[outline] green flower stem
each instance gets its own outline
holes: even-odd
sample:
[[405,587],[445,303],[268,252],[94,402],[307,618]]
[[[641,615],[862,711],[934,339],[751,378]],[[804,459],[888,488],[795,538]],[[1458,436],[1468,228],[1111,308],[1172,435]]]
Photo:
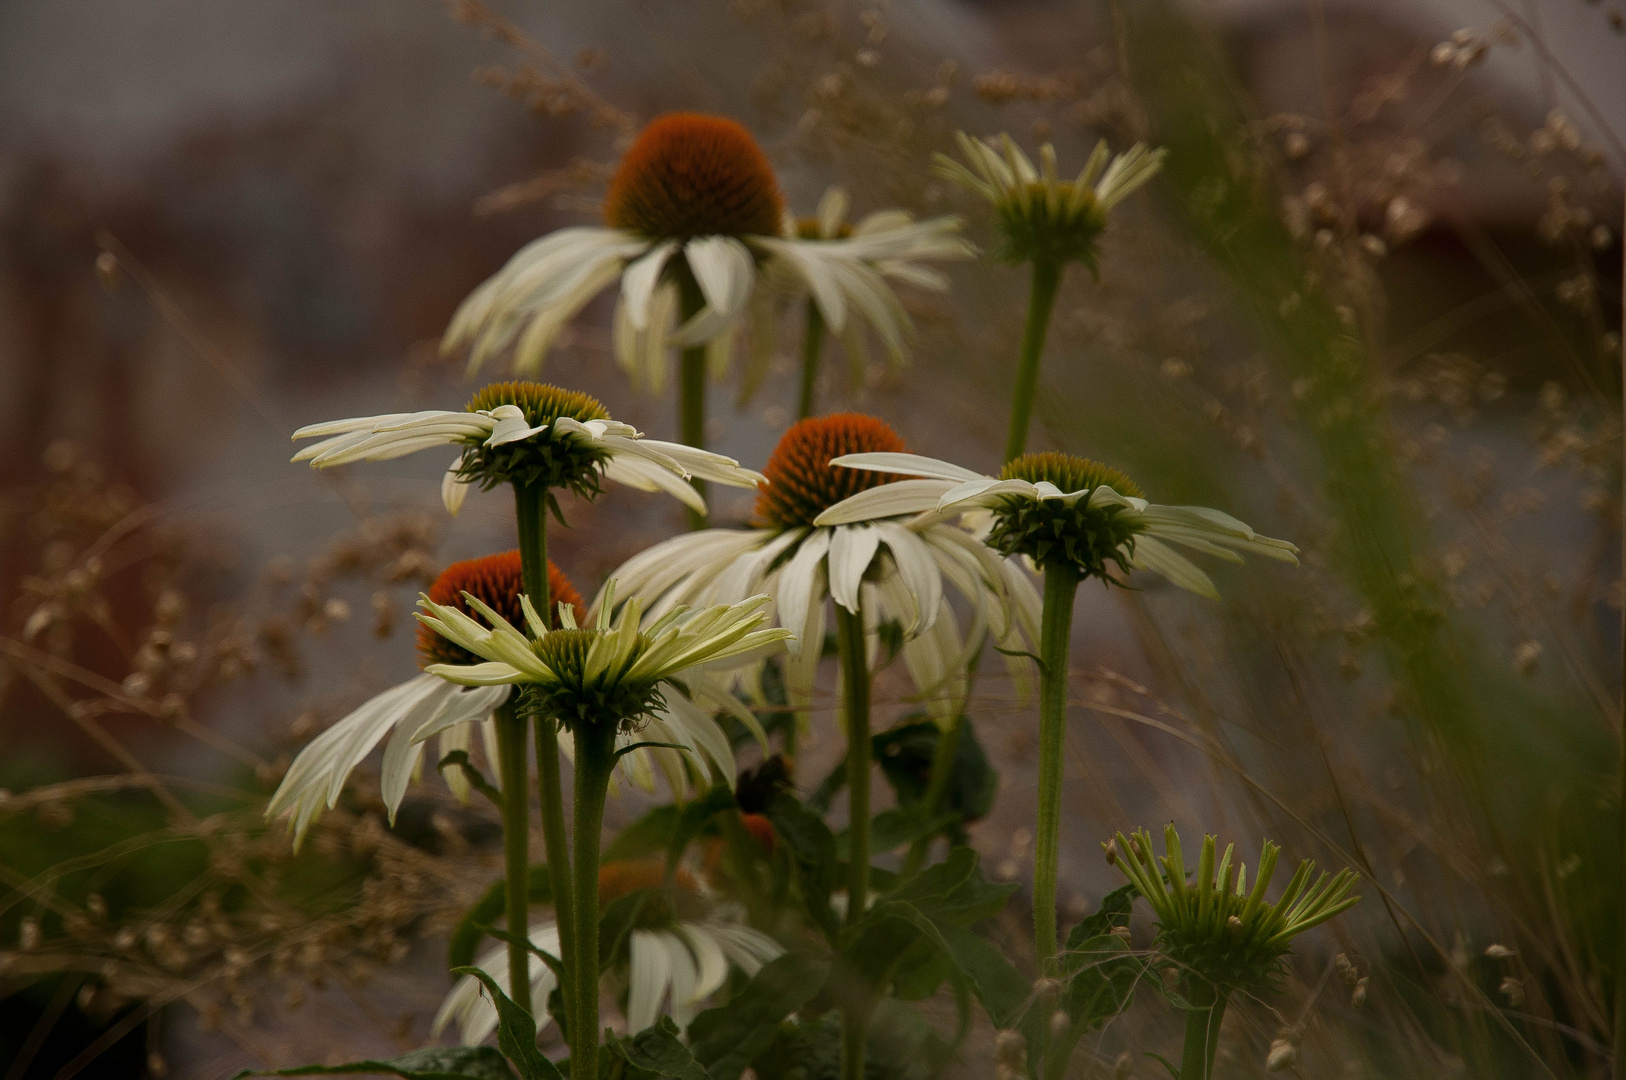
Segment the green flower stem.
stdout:
[[[538,782],[545,851],[561,944],[561,964],[567,973],[572,970],[574,958],[574,907],[570,885],[570,857],[566,842],[557,734],[554,720],[539,715],[535,718]],[[516,510],[524,589],[539,615],[551,624],[553,620],[546,539],[548,489],[543,485],[515,484]],[[560,990],[567,1016],[573,1015],[573,987],[567,982]]]
[[[680,442],[703,450],[705,443],[707,370],[707,351],[704,345],[682,350],[680,366]],[[686,264],[681,264],[676,274],[680,290],[680,325],[686,323],[705,306],[704,295]],[[697,530],[704,526],[705,516],[690,508],[689,513],[690,529]],[[696,478],[692,483],[703,498],[706,492],[705,482]]]
[[1046,975],[1056,976],[1058,947],[1055,897],[1058,859],[1070,642],[1073,608],[1079,578],[1069,565],[1045,565],[1040,651],[1041,671],[1038,799],[1033,893],[1036,955]]
[[575,1009],[569,1028],[573,1080],[598,1080],[599,1012],[599,899],[600,848],[605,801],[615,762],[616,723],[583,723],[576,726],[574,849],[575,904],[578,916],[576,928]]
[[1198,1008],[1187,1013],[1180,1074],[1180,1080],[1210,1080],[1217,1049],[1218,1038],[1228,998],[1227,991],[1216,988],[1205,980],[1193,978],[1188,983],[1188,1000]]
[[[869,727],[870,689],[862,612],[852,613],[837,603],[836,612],[839,662],[843,681],[843,710],[847,729],[849,806],[849,855],[847,925],[852,926],[864,913],[869,889],[870,863],[870,800],[871,744]],[[864,1080],[864,1063],[869,1011],[866,993],[856,992],[842,1006],[841,1080]]]
[[815,405],[816,383],[825,328],[822,315],[815,301],[809,297],[806,306],[806,324],[802,364],[800,394],[797,419],[805,419],[813,415]]
[[539,713],[534,718],[537,748],[537,767],[543,831],[551,894],[554,900],[556,926],[559,930],[561,966],[566,974],[559,988],[566,1019],[572,1021],[576,1015],[576,988],[571,979],[576,957],[575,944],[576,910],[572,885],[571,862],[562,803],[561,773],[556,721]]
[[1028,313],[1021,349],[1004,461],[1008,462],[1022,455],[1025,450],[1033,402],[1037,387],[1040,360],[1063,269],[1062,264],[1046,259],[1036,259],[1033,264],[1033,274]]
[[509,994],[513,1001],[529,1013],[531,1006],[529,971],[530,955],[523,942],[528,932],[528,879],[529,857],[528,825],[529,811],[526,750],[527,745],[525,720],[516,716],[513,693],[495,712],[502,807],[507,929],[511,939],[508,944],[510,983]]

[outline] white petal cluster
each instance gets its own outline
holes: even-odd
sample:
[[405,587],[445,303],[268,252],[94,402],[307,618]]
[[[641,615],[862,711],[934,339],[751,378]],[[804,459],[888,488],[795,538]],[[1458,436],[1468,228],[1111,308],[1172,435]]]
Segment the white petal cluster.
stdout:
[[[713,669],[754,662],[782,649],[792,633],[778,628],[758,629],[767,619],[768,596],[757,595],[736,603],[693,609],[676,606],[645,627],[640,627],[640,602],[633,598],[616,618],[608,604],[598,610],[594,637],[581,672],[554,670],[526,637],[480,599],[465,592],[466,602],[490,622],[489,628],[464,613],[421,596],[419,620],[440,635],[487,661],[476,665],[429,665],[427,672],[464,685],[486,686],[530,683],[553,688],[577,681],[592,683],[618,682],[654,685],[701,665]],[[551,634],[526,596],[520,599],[531,637],[540,645]],[[558,605],[562,630],[576,630],[574,615],[567,604]],[[614,578],[604,588],[613,598]]]
[[[596,295],[620,278],[621,287],[611,327],[615,357],[640,390],[659,395],[666,385],[669,350],[706,346],[713,376],[726,372],[739,338],[748,333],[752,353],[748,373],[764,367],[774,344],[775,290],[761,287],[766,279],[791,280],[812,294],[831,332],[843,335],[854,312],[874,329],[890,353],[901,354],[910,323],[886,279],[942,289],[943,277],[919,263],[927,259],[966,258],[974,252],[956,233],[960,224],[950,217],[917,223],[900,211],[871,214],[845,238],[808,240],[795,236],[716,236],[655,240],[623,230],[587,226],[562,229],[530,243],[462,303],[442,339],[443,352],[468,346],[470,373],[512,345],[516,372],[538,372],[561,329]],[[680,323],[680,287],[668,270],[676,259],[684,260],[704,301],[699,310]]]
[[[881,622],[896,621],[904,632],[902,658],[920,696],[939,719],[951,719],[964,700],[966,667],[990,635],[1000,647],[1026,652],[1038,639],[1039,600],[1031,581],[1015,563],[990,550],[968,531],[948,520],[900,521],[893,511],[824,528],[702,530],[665,541],[628,560],[615,572],[622,594],[647,602],[651,618],[685,603],[726,603],[761,592],[773,596],[772,619],[797,634],[788,647],[787,682],[793,704],[804,709],[811,697],[827,625],[827,598],[865,617],[872,663],[877,649]],[[946,581],[968,602],[972,621],[963,634],[953,607],[943,602]],[[593,603],[601,613],[614,599],[602,594]]]
[[1091,197],[1102,215],[1144,184],[1159,170],[1167,151],[1138,144],[1115,157],[1111,155],[1105,140],[1101,140],[1076,178],[1069,182],[1060,179],[1054,146],[1046,142],[1041,148],[1038,169],[1007,133],[995,139],[976,139],[957,131],[956,140],[970,167],[942,154],[936,156],[935,167],[939,174],[998,205],[1026,199],[1033,185],[1043,185],[1052,215],[1073,215],[1085,210]]
[[[439,735],[438,759],[455,750],[468,749],[474,724],[482,724],[489,756],[495,757],[494,741],[489,735],[491,714],[511,693],[506,687],[468,689],[426,672],[372,698],[323,732],[298,754],[266,808],[267,819],[287,815],[296,849],[316,817],[336,803],[352,770],[388,735],[382,770],[382,796],[392,821],[407,788],[419,768],[425,740]],[[468,785],[460,769],[445,772],[448,787],[462,800],[467,799]]]
[[904,453],[866,453],[833,458],[832,465],[912,476],[920,479],[883,485],[862,492],[825,511],[816,522],[833,525],[886,513],[919,515],[924,522],[980,510],[996,510],[1009,499],[1060,500],[1071,502],[1087,497],[1089,506],[1118,506],[1121,517],[1136,524],[1132,566],[1156,572],[1181,587],[1216,600],[1219,596],[1211,579],[1173,546],[1241,563],[1240,551],[1297,564],[1298,548],[1289,542],[1264,536],[1239,520],[1218,510],[1201,507],[1157,505],[1142,498],[1122,496],[1107,485],[1065,493],[1049,482],[1031,483],[1022,479],[999,480],[937,459]]
[[[785,951],[771,938],[745,924],[740,910],[732,905],[716,905],[700,920],[675,922],[666,928],[634,928],[629,936],[630,961],[625,968],[608,973],[605,977],[624,984],[627,991],[627,1031],[640,1032],[667,1014],[685,1031],[707,998],[724,984],[732,967],[750,976]],[[431,1033],[437,1037],[449,1024],[456,1023],[463,1043],[470,1046],[484,1041],[496,1028],[497,1012],[478,981],[465,975],[453,986],[434,1019]],[[530,962],[533,1001],[545,1001],[558,982],[543,960],[533,956]],[[506,944],[482,955],[476,964],[502,986],[509,982]],[[557,956],[560,941],[556,925],[546,922],[531,926],[530,937],[534,946]],[[551,1021],[544,1011],[538,1027]]]
[[[752,488],[765,481],[761,474],[741,467],[735,459],[677,443],[645,439],[635,427],[606,418],[581,422],[566,416],[540,426],[529,426],[521,409],[511,404],[480,411],[435,410],[354,418],[309,425],[294,432],[294,440],[313,438],[321,440],[300,450],[292,461],[308,461],[317,469],[359,461],[382,461],[437,447],[459,445],[498,446],[532,438],[565,438],[578,441],[606,456],[601,469],[603,477],[644,491],[664,491],[704,514],[704,501],[687,481],[693,477],[736,487]],[[460,509],[469,485],[458,478],[464,455],[459,454],[443,478],[441,495],[446,508],[454,514]]]

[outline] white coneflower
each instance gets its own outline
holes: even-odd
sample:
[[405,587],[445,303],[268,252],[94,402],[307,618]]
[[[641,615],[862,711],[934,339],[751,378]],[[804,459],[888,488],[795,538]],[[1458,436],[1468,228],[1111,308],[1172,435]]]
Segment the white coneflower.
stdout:
[[320,469],[357,461],[382,461],[445,445],[462,448],[442,481],[442,499],[450,513],[458,512],[471,483],[489,489],[503,482],[533,488],[568,489],[586,498],[596,496],[604,478],[646,491],[663,490],[703,515],[706,504],[687,479],[711,480],[730,486],[752,488],[763,480],[760,474],[742,468],[736,460],[681,444],[646,439],[632,426],[612,420],[602,404],[588,395],[541,383],[509,382],[490,385],[477,392],[463,410],[434,410],[345,419],[302,427],[292,437],[321,439],[293,457]]
[[[760,489],[752,528],[704,530],[657,544],[615,570],[620,597],[642,597],[652,616],[675,604],[729,602],[762,591],[775,597],[774,620],[798,634],[788,647],[787,683],[794,704],[804,709],[810,698],[827,627],[827,599],[854,615],[862,608],[872,654],[879,625],[895,621],[903,632],[902,657],[918,691],[941,721],[953,718],[964,696],[966,667],[989,632],[1000,646],[1025,651],[1037,637],[1038,596],[1024,572],[947,519],[907,521],[891,508],[826,524],[821,516],[864,489],[910,488],[913,483],[858,470],[831,468],[831,460],[847,454],[903,449],[902,439],[882,420],[861,414],[840,414],[797,422],[782,437],[765,469],[769,482]],[[954,613],[943,601],[945,580],[965,597],[971,607],[971,631],[963,636]]]
[[1158,173],[1167,151],[1138,144],[1113,158],[1104,139],[1099,143],[1081,171],[1072,181],[1061,178],[1054,146],[1043,144],[1037,169],[1007,133],[995,139],[975,139],[961,132],[955,138],[970,167],[941,153],[935,157],[936,170],[945,178],[990,201],[1002,241],[1001,257],[1013,262],[1051,262],[1059,265],[1076,261],[1096,270],[1098,237],[1106,226],[1109,211]]
[[[425,741],[438,735],[440,759],[455,750],[467,750],[476,724],[480,726],[489,755],[495,758],[495,738],[491,723],[492,714],[511,697],[506,687],[468,688],[426,671],[377,695],[327,729],[297,755],[264,813],[269,818],[287,815],[296,848],[321,811],[334,806],[351,772],[388,735],[382,768],[381,791],[391,822],[419,765]],[[493,609],[519,617],[522,576],[518,550],[452,564],[432,583],[428,595],[438,603],[461,608],[466,593]],[[422,664],[472,662],[473,656],[423,627],[417,637]],[[567,577],[550,563],[550,594],[570,608],[579,609],[581,599]],[[460,768],[445,773],[446,782],[460,799],[467,799],[468,783]]]
[[770,263],[798,279],[814,297],[831,332],[843,333],[851,315],[864,319],[889,346],[903,340],[907,322],[884,277],[922,281],[930,278],[907,268],[915,259],[959,256],[964,243],[949,238],[957,225],[949,219],[915,223],[880,217],[849,237],[804,237],[783,232],[784,201],[771,165],[748,131],[732,119],[677,112],[654,119],[626,153],[610,183],[604,205],[605,226],[564,228],[529,244],[463,302],[444,335],[446,350],[469,344],[471,372],[512,344],[516,371],[537,372],[560,330],[598,293],[620,279],[614,338],[617,358],[638,384],[658,394],[665,384],[668,348],[712,347],[712,367],[725,363],[733,336],[754,321],[753,344],[766,353],[771,347],[772,296],[758,287]]
[[[631,601],[616,619],[611,602],[603,605],[592,629],[577,628],[567,609],[560,608],[562,629],[548,630],[526,596],[521,602],[530,639],[515,629],[502,615],[470,598],[470,606],[489,622],[489,628],[453,608],[422,599],[422,623],[484,661],[473,665],[430,665],[428,672],[468,685],[519,685],[538,714],[572,735],[574,759],[572,879],[568,935],[575,943],[560,957],[571,984],[560,992],[571,1019],[571,1047],[577,1080],[595,1080],[597,1074],[599,921],[598,878],[605,798],[617,761],[633,748],[620,737],[649,729],[673,680],[730,663],[748,663],[782,649],[789,631],[762,627],[769,598],[758,596],[739,604],[697,609],[675,608],[646,628],[640,625],[638,600]],[[560,846],[550,842],[550,862],[563,862]],[[511,970],[522,966],[511,951]]]
[[[855,224],[847,222],[848,196],[844,190],[834,186],[825,192],[813,217],[797,219],[786,211],[781,231],[785,241],[841,241],[845,250],[865,267],[884,278],[940,293],[948,288],[948,278],[924,262],[965,259],[975,255],[975,248],[959,235],[960,219],[945,216],[917,222],[903,210],[886,210],[870,213]],[[781,257],[769,263],[769,276],[778,279],[779,291],[807,294],[798,420],[813,415],[818,368],[826,326],[824,311],[832,301],[809,287],[820,276],[791,270],[802,256],[799,245],[790,244],[774,250]],[[883,347],[891,368],[898,369],[906,359],[905,340],[894,331],[912,329],[907,315],[894,298],[891,319],[868,319]],[[861,387],[867,362],[867,351],[860,323],[850,319],[839,336],[848,360],[851,385]],[[768,351],[755,350],[742,378],[741,399],[749,399],[767,372]],[[878,298],[884,295],[878,288],[870,293]]]
[[1038,800],[1034,874],[1035,951],[1048,974],[1055,975],[1058,949],[1055,900],[1072,613],[1078,584],[1087,578],[1116,581],[1109,564],[1122,574],[1135,567],[1156,571],[1180,586],[1216,598],[1214,583],[1174,546],[1240,562],[1242,550],[1297,564],[1296,546],[1263,536],[1231,516],[1207,508],[1161,506],[1149,503],[1125,474],[1085,459],[1058,453],[1026,454],[1008,462],[998,479],[935,459],[900,453],[866,453],[835,459],[836,468],[912,476],[918,479],[862,492],[819,518],[831,522],[884,513],[917,513],[922,520],[974,512],[993,521],[985,542],[1006,556],[1026,556],[1045,575],[1039,650],[1041,679]]
[[913,484],[882,485],[821,516],[830,523],[888,513],[956,514],[976,510],[992,511],[993,526],[986,543],[1008,555],[1025,555],[1041,568],[1066,564],[1078,577],[1111,580],[1108,562],[1121,572],[1139,568],[1156,572],[1183,588],[1217,600],[1218,593],[1210,577],[1171,545],[1238,563],[1238,550],[1296,564],[1298,548],[1289,542],[1265,537],[1227,513],[1202,507],[1156,505],[1141,497],[1140,489],[1124,473],[1082,458],[1056,453],[1030,454],[1009,463],[997,479],[939,460],[910,454],[874,453],[845,456],[834,461],[836,466],[918,477]]
[[[669,1015],[684,1031],[707,998],[722,986],[732,968],[749,977],[785,951],[773,939],[747,925],[738,906],[717,902],[681,867],[667,883],[664,866],[659,860],[611,862],[599,869],[599,894],[602,907],[636,890],[649,890],[629,933],[626,951],[616,958],[603,980],[619,996],[624,993],[628,1032],[634,1034],[654,1024],[663,1015]],[[476,979],[464,975],[447,996],[434,1021],[431,1032],[436,1036],[455,1021],[464,1044],[480,1044],[496,1027],[497,1013]],[[558,982],[543,960],[533,957],[530,968],[533,998],[546,1001]],[[529,935],[536,948],[558,955],[559,931],[552,922],[534,924]],[[479,958],[478,965],[500,984],[507,982],[507,955],[505,949],[494,949]]]
[[1146,182],[1160,169],[1164,150],[1150,151],[1140,144],[1111,160],[1105,141],[1100,142],[1079,175],[1071,181],[1060,178],[1054,147],[1042,145],[1038,170],[1007,134],[996,140],[976,140],[958,132],[958,142],[970,168],[940,153],[935,160],[939,174],[990,201],[1002,243],[998,254],[1008,262],[1033,264],[1028,312],[1019,357],[1004,461],[1010,461],[1024,452],[1038,380],[1039,365],[1058,288],[1067,265],[1078,261],[1098,275],[1098,238],[1106,227],[1109,210]]

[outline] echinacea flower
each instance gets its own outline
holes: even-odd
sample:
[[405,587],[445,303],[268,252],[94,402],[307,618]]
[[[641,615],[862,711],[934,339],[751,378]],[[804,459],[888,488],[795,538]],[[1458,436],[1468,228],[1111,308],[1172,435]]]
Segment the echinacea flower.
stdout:
[[[420,763],[425,741],[417,732],[427,729],[438,737],[438,760],[455,750],[467,750],[476,724],[484,735],[488,756],[496,755],[490,723],[493,712],[510,696],[506,686],[467,688],[426,671],[370,699],[315,738],[295,758],[264,813],[267,819],[287,815],[296,848],[320,812],[335,805],[352,770],[388,736],[382,767],[381,794],[391,822]],[[520,553],[513,551],[452,564],[436,578],[427,595],[435,602],[462,612],[469,596],[490,609],[519,617],[522,582]],[[476,658],[451,642],[420,627],[418,649],[421,666],[470,663]],[[581,598],[567,577],[549,563],[550,594],[571,610],[580,610]],[[445,780],[459,800],[467,800],[468,782],[460,769],[447,770]]]
[[1121,572],[1136,569],[1155,571],[1180,587],[1216,600],[1219,596],[1210,577],[1174,548],[1178,546],[1240,564],[1239,550],[1297,565],[1297,548],[1289,542],[1266,537],[1230,515],[1204,507],[1157,505],[1143,498],[1137,485],[1121,472],[1083,458],[1057,453],[1027,454],[1007,464],[997,479],[940,460],[903,453],[866,453],[840,457],[832,463],[841,468],[919,477],[910,483],[876,487],[821,515],[819,523],[833,525],[883,514],[951,515],[980,510],[991,511],[993,524],[986,543],[1005,554],[1028,556],[1039,568],[1066,568],[1080,580],[1090,577],[1113,581],[1107,563]]
[[1302,860],[1281,896],[1274,902],[1264,899],[1281,853],[1278,845],[1264,841],[1251,890],[1248,886],[1246,865],[1232,863],[1234,844],[1229,844],[1216,862],[1216,837],[1205,835],[1194,878],[1187,871],[1178,834],[1172,824],[1165,827],[1165,856],[1153,857],[1150,834],[1139,829],[1129,838],[1118,832],[1112,861],[1152,907],[1158,921],[1158,951],[1178,965],[1183,975],[1194,975],[1215,986],[1256,992],[1268,989],[1280,974],[1282,957],[1289,952],[1293,938],[1351,908],[1361,898],[1348,895],[1359,878],[1352,869],[1316,876],[1314,861]]
[[457,514],[471,483],[487,490],[504,482],[571,490],[583,497],[595,497],[605,478],[645,491],[665,491],[700,513],[705,513],[704,499],[685,481],[691,477],[749,489],[762,482],[761,474],[742,468],[736,460],[681,444],[646,439],[632,426],[612,420],[602,404],[588,395],[534,382],[493,383],[475,394],[462,411],[434,410],[354,418],[306,426],[293,433],[295,439],[320,438],[292,458],[324,469],[356,461],[383,461],[443,445],[462,448],[443,478],[441,493],[446,509]]
[[[938,293],[948,289],[948,277],[924,263],[974,257],[976,248],[958,234],[962,224],[956,216],[939,217],[917,222],[907,212],[895,209],[872,212],[855,223],[848,221],[849,196],[841,187],[831,187],[823,194],[813,217],[797,218],[786,211],[781,231],[783,240],[841,242],[849,254],[880,277]],[[808,295],[803,361],[801,419],[813,414],[813,390],[826,322],[824,311],[831,301],[809,286],[819,275],[798,273],[799,246],[790,245],[780,251],[781,258],[768,262],[768,274],[779,293]],[[891,318],[868,320],[885,351],[890,367],[900,369],[906,358],[906,336],[913,326],[897,299],[891,299]],[[839,337],[847,357],[852,386],[861,386],[867,360],[865,338],[858,320],[849,320]],[[768,351],[756,350],[743,374],[740,397],[747,401],[767,374]],[[873,295],[883,298],[887,294],[876,288]]]
[[709,347],[711,369],[726,367],[736,333],[749,325],[753,348],[765,356],[772,348],[773,297],[760,286],[768,262],[778,262],[813,294],[832,333],[841,334],[854,314],[868,322],[884,342],[902,341],[905,325],[900,307],[882,275],[903,276],[903,264],[944,249],[947,222],[926,222],[838,240],[790,238],[781,233],[784,200],[770,163],[748,131],[732,119],[679,112],[654,119],[626,153],[611,180],[604,204],[604,227],[565,227],[529,244],[463,302],[445,333],[444,350],[470,346],[470,372],[512,344],[516,372],[537,372],[561,329],[597,294],[620,279],[613,335],[616,358],[639,386],[657,394],[665,387],[668,348]]
[[[762,591],[775,596],[774,620],[798,635],[788,646],[787,684],[798,707],[806,708],[825,637],[827,598],[856,615],[862,608],[872,647],[880,623],[895,621],[903,632],[902,656],[917,688],[941,718],[951,718],[963,689],[965,668],[989,630],[998,644],[1014,647],[1037,638],[1037,595],[1021,570],[993,552],[962,527],[944,518],[901,520],[901,510],[885,508],[825,525],[820,516],[862,491],[910,487],[914,482],[862,470],[831,468],[832,458],[887,450],[902,458],[903,440],[882,420],[860,414],[840,414],[800,421],[786,430],[765,469],[770,482],[759,490],[753,527],[742,529],[713,529],[676,537],[635,556],[615,572],[622,596],[644,599],[652,617],[677,604],[729,602]],[[963,639],[952,610],[943,601],[945,580],[969,601],[973,623]],[[601,595],[594,607],[601,612],[609,600]]]
[[1075,179],[1061,179],[1054,147],[1046,142],[1041,148],[1038,169],[1006,133],[995,139],[974,139],[960,131],[955,137],[969,167],[942,153],[935,156],[936,171],[945,178],[988,200],[993,206],[1002,243],[1000,257],[1013,263],[1034,262],[1059,266],[1076,261],[1096,270],[1098,239],[1114,206],[1147,182],[1160,168],[1166,151],[1138,144],[1113,158],[1102,139]]
[[[661,860],[608,862],[599,870],[599,896],[601,908],[637,890],[648,890],[628,936],[627,945],[603,978],[607,986],[624,999],[628,1031],[634,1033],[653,1025],[661,1015],[669,1015],[683,1031],[708,997],[724,984],[732,968],[749,977],[785,951],[773,939],[746,924],[739,906],[717,901],[681,867],[667,883]],[[496,1028],[497,1012],[477,980],[464,975],[449,993],[433,1021],[432,1032],[436,1036],[455,1021],[464,1044],[480,1044]],[[543,960],[533,956],[530,967],[534,1000],[545,1001],[558,983]],[[480,957],[477,964],[501,985],[508,983],[507,952],[499,947]],[[533,924],[529,936],[536,947],[558,956],[559,931],[552,922]],[[545,1014],[539,1018],[542,1026],[551,1019]]]

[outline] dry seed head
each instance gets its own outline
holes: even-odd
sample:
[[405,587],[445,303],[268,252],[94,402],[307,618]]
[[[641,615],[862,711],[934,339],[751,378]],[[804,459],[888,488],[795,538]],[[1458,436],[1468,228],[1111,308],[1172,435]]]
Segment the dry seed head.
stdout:
[[657,239],[678,239],[714,235],[778,235],[784,203],[771,165],[749,132],[740,124],[722,117],[691,113],[674,113],[657,118],[647,126],[623,158],[610,183],[604,206],[606,224]]

